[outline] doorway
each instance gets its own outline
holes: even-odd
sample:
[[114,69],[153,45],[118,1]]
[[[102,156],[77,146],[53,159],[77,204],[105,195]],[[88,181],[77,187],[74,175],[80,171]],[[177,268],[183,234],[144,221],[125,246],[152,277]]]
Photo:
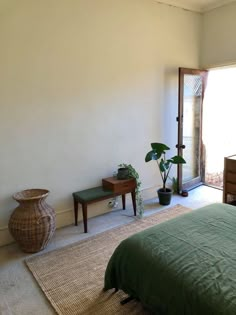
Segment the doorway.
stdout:
[[235,116],[236,118],[236,92],[235,88],[236,76],[236,65],[229,67],[223,67],[206,71],[197,70],[182,68],[179,69],[179,111],[177,119],[178,121],[178,154],[184,157],[187,163],[183,165],[178,165],[178,190],[195,188],[197,185],[204,184],[219,188],[223,188],[223,179],[224,157],[236,154],[236,142],[234,138],[236,131]]
[[236,142],[235,138],[236,132],[236,91],[235,87],[236,77],[236,66],[232,67],[226,67],[209,70],[208,75],[208,81],[203,103],[203,130],[202,137],[205,154],[205,176],[204,180],[205,184],[219,188],[223,188],[224,157],[236,154]]

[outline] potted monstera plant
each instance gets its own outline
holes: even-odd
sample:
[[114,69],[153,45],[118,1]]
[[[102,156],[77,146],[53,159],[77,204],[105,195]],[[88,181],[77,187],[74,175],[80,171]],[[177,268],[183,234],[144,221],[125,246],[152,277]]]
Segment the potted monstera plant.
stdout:
[[171,149],[168,146],[162,143],[151,143],[151,146],[152,150],[147,153],[145,158],[145,162],[148,162],[152,160],[156,160],[159,169],[163,184],[162,188],[161,188],[156,192],[158,192],[159,202],[161,205],[169,205],[171,200],[172,193],[171,189],[166,187],[166,183],[169,176],[169,173],[173,164],[183,164],[187,162],[180,156],[178,155],[172,157],[168,159],[166,157],[166,151]]

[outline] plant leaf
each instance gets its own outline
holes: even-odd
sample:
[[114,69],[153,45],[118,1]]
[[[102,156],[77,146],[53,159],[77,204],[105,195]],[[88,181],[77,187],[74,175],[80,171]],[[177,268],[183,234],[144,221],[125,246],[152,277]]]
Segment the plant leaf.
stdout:
[[166,161],[168,161],[174,164],[185,164],[186,162],[181,156],[177,156],[177,155],[173,157],[170,159]]
[[170,165],[170,163],[168,159],[165,163],[165,167],[167,171],[168,170]]
[[157,160],[158,158],[158,157],[155,151],[153,150],[149,152],[148,152],[145,158],[145,162],[148,162],[152,160]]
[[163,159],[160,161],[159,167],[161,172],[165,172],[166,171],[165,162]]
[[168,171],[168,170],[170,166],[170,162],[168,161],[163,160],[165,159],[161,159],[159,166],[161,172],[163,172]]
[[151,146],[153,150],[157,153],[158,158],[160,158],[162,154],[164,154],[166,150],[169,150],[170,148],[164,144],[162,143],[151,143]]

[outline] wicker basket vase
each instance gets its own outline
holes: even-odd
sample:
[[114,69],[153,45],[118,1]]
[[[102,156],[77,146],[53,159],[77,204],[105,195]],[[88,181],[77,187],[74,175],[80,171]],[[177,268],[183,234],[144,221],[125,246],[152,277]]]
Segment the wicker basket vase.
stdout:
[[44,189],[29,189],[17,193],[12,196],[19,204],[12,214],[9,221],[9,230],[13,237],[19,245],[24,252],[32,253],[40,251],[44,249],[48,243],[55,231],[55,211],[47,204],[45,200],[49,193],[49,191]]

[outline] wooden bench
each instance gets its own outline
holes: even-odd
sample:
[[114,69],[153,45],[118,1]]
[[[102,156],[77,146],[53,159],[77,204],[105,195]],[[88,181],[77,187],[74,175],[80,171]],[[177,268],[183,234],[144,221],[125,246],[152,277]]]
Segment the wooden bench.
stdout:
[[78,226],[78,204],[80,203],[82,206],[83,221],[84,227],[84,232],[87,233],[87,205],[93,203],[111,198],[122,195],[122,206],[125,211],[126,201],[125,197],[126,193],[131,193],[134,212],[135,217],[136,215],[136,204],[135,193],[136,183],[135,179],[118,180],[111,177],[109,178],[103,179],[103,186],[96,187],[72,193],[73,198],[74,202],[74,209],[75,225]]

